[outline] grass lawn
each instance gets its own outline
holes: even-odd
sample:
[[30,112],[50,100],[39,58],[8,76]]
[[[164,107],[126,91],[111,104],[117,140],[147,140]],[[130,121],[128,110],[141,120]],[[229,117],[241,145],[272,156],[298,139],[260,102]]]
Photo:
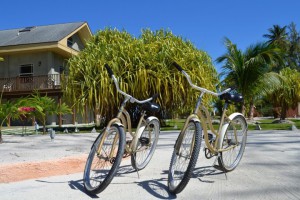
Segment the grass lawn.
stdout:
[[[284,123],[272,123],[275,119],[261,119],[263,120],[258,120],[259,124],[263,131],[264,130],[291,130],[291,128],[292,124]],[[27,126],[25,131],[23,127],[10,127],[12,128],[3,127],[2,132],[2,134],[13,135],[32,134],[36,134],[33,126],[29,126],[28,128]],[[184,125],[185,121],[185,119],[169,119],[165,120],[165,126],[161,127],[162,132],[163,131],[172,130],[181,130]],[[84,127],[86,128],[79,127],[79,132],[77,133],[84,133],[91,132],[92,127]],[[300,119],[288,119],[288,120],[293,122],[296,127],[300,130]],[[255,130],[256,126],[255,124],[248,124],[248,129],[251,130]],[[214,130],[218,130],[219,126],[218,124],[213,124]],[[64,133],[63,129],[59,130],[56,130],[56,134]],[[68,128],[70,134],[71,133],[75,133],[73,129]],[[41,129],[40,130],[39,134],[42,134]],[[99,133],[101,129],[97,130]],[[134,128],[133,131],[135,131]],[[45,133],[48,134],[48,132]]]
[[[274,119],[261,119],[263,120],[258,120],[259,124],[263,131],[264,130],[290,130],[292,125],[293,124],[285,123],[271,123],[276,120]],[[181,130],[184,124],[185,120],[186,119],[170,119],[166,120],[166,126],[162,127],[161,126],[161,130]],[[294,124],[299,130],[300,128],[300,119],[288,119],[293,122],[294,122]],[[255,124],[248,124],[248,129],[251,130],[255,130],[256,126]],[[218,127],[218,125],[213,125],[216,130]]]

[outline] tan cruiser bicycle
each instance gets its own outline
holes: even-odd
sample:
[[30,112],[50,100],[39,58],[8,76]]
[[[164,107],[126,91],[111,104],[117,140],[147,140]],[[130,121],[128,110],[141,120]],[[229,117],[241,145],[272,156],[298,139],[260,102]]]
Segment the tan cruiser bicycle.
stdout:
[[[228,104],[233,103],[237,103],[243,101],[243,97],[236,93],[234,94],[230,93],[231,87],[219,93],[216,93],[200,87],[193,84],[188,74],[176,63],[172,63],[187,79],[191,87],[201,92],[199,96],[193,113],[186,120],[184,125],[175,143],[168,174],[168,187],[170,192],[174,194],[180,193],[187,185],[191,177],[195,167],[198,157],[202,140],[203,137],[205,141],[204,151],[206,158],[216,158],[215,163],[218,162],[219,168],[226,172],[234,170],[240,162],[244,152],[245,148],[248,128],[245,117],[240,113],[233,113],[227,117],[226,111],[227,113]],[[208,94],[216,96],[225,101],[225,103],[221,117],[219,129],[215,130],[212,124],[212,119],[206,107],[201,102],[204,94]],[[211,133],[208,133],[208,125],[210,130]]]
[[[122,91],[119,87],[118,82],[110,67],[106,64],[105,66],[110,76],[113,80],[118,92],[125,96],[125,98],[120,107],[116,117],[108,122],[107,126],[98,136],[92,146],[88,157],[86,163],[83,180],[85,189],[92,194],[97,194],[103,191],[110,183],[116,174],[123,157],[131,156],[131,163],[134,169],[138,171],[146,167],[153,155],[157,144],[160,131],[160,124],[158,118],[151,116],[147,117],[146,112],[154,113],[159,111],[160,107],[153,102],[158,96],[154,94],[151,98],[141,101]],[[130,114],[126,111],[125,106],[128,101],[139,104],[142,110],[140,118],[135,132],[132,131]]]

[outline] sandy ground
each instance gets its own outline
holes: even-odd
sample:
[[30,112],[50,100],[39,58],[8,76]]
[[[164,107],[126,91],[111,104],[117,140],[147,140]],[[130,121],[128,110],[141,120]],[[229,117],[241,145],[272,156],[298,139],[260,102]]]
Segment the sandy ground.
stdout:
[[88,155],[79,155],[77,156],[67,157],[60,159],[56,159],[45,161],[41,161],[23,162],[19,163],[7,164],[0,165],[0,183],[6,183],[26,180],[29,179],[33,179],[52,176],[72,174],[75,173],[83,172],[85,165],[86,160]]
[[0,144],[0,183],[5,183],[21,181],[25,180],[52,176],[72,174],[76,173],[83,172],[85,164],[92,142],[97,136],[97,134],[86,133],[88,134],[68,134],[56,135],[55,139],[52,141],[48,135],[37,135],[21,136],[3,135],[4,143]]

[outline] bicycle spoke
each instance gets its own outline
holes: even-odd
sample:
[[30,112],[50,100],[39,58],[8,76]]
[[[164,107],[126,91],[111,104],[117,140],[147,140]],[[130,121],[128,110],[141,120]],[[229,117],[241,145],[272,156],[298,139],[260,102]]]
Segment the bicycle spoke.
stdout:
[[240,161],[244,151],[246,141],[247,127],[246,123],[243,117],[242,116],[238,116],[233,120],[231,121],[224,136],[222,148],[223,149],[219,163],[224,170],[226,171],[230,171],[234,169],[238,164]]
[[[123,129],[119,126],[113,125],[109,132],[105,134],[98,138],[91,150],[90,154],[87,161],[84,173],[84,185],[86,189],[90,192],[94,194],[98,193],[105,189],[111,181],[114,176],[121,161],[123,153],[125,146],[125,134]],[[99,146],[101,142],[102,146],[100,147]],[[100,148],[101,150],[97,152],[97,151]]]
[[148,164],[154,153],[158,139],[159,131],[159,124],[158,120],[155,119],[151,121],[145,127],[138,141],[137,147],[133,156],[132,157],[132,164],[135,169],[138,170],[142,169]]

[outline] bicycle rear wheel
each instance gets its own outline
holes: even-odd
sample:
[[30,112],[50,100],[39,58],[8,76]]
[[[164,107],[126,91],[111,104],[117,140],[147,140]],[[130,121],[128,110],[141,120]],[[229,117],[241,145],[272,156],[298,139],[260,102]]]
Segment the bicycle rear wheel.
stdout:
[[231,171],[235,169],[239,163],[243,155],[245,149],[247,134],[247,125],[246,121],[244,117],[240,115],[235,116],[232,121],[231,120],[223,138],[222,147],[222,151],[218,159],[218,162],[221,168],[226,172],[227,172]]
[[[123,127],[115,124],[110,127],[110,128],[104,139],[104,131],[96,140],[90,151],[85,167],[83,180],[84,182],[84,186],[87,191],[92,194],[97,194],[103,191],[109,184],[112,180],[116,173],[122,159],[124,151],[125,145],[125,135]],[[103,139],[103,144],[100,148],[99,145]]]
[[146,126],[138,140],[138,142],[137,147],[135,151],[136,152],[131,155],[131,161],[132,165],[136,170],[140,170],[146,167],[146,166],[150,161],[155,151],[159,136],[160,129],[160,125],[158,120],[156,119],[152,119]]
[[177,144],[180,147],[178,151],[174,148],[169,169],[168,178],[168,187],[170,192],[174,194],[180,193],[184,189],[188,183],[191,177],[198,158],[199,153],[201,144],[202,136],[202,130],[201,126],[199,122],[190,121],[187,126],[179,135],[176,142],[175,148]]

